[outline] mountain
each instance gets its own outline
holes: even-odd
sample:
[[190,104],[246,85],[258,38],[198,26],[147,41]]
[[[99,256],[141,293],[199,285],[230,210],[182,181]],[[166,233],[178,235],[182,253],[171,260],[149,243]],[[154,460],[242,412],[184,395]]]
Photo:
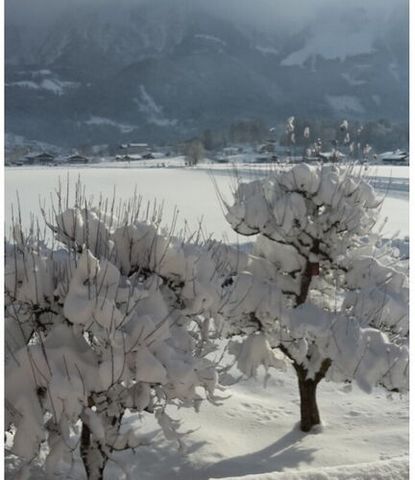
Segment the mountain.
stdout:
[[162,142],[193,135],[205,128],[217,128],[243,118],[261,117],[271,125],[292,115],[312,117],[347,118],[364,120],[383,117],[396,122],[408,122],[408,24],[405,8],[398,4],[386,17],[369,15],[363,7],[338,8],[319,13],[299,28],[280,28],[262,30],[204,7],[203,3],[175,0],[169,2],[144,0],[136,4],[127,2],[78,5],[41,24],[22,24],[6,16],[6,131],[27,138],[68,146],[90,143],[112,143],[141,140]]

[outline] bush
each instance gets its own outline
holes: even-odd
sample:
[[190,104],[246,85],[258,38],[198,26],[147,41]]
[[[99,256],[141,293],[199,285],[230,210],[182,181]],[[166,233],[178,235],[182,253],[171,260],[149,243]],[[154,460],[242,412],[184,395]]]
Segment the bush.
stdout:
[[25,461],[22,472],[27,471],[44,445],[49,451],[45,461],[46,474],[53,474],[61,462],[70,463],[78,444],[88,479],[103,479],[106,464],[116,451],[138,447],[144,440],[135,427],[121,428],[126,414],[154,414],[167,438],[182,444],[175,423],[166,413],[166,407],[173,402],[197,408],[203,398],[213,401],[217,379],[216,366],[205,357],[214,347],[210,339],[210,306],[219,296],[216,285],[216,266],[211,252],[203,243],[185,241],[160,228],[161,211],[155,206],[151,214],[148,206],[146,219],[139,220],[140,203],[137,198],[120,208],[116,217],[114,203],[100,201],[98,207],[84,201],[77,187],[77,198],[72,208],[59,196],[53,220],[47,222],[59,244],[49,246],[32,233],[24,234],[20,226],[15,226],[13,240],[6,242],[5,275],[5,310],[7,355],[6,372],[6,427],[14,432],[12,452]]

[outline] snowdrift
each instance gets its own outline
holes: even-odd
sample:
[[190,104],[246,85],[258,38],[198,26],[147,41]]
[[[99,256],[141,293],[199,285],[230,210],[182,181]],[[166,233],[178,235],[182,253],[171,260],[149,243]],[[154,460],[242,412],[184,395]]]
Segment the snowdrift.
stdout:
[[409,477],[409,457],[398,457],[392,459],[371,463],[367,463],[316,469],[310,469],[294,472],[277,472],[273,473],[249,475],[240,477],[229,477],[221,480],[376,480],[407,480]]

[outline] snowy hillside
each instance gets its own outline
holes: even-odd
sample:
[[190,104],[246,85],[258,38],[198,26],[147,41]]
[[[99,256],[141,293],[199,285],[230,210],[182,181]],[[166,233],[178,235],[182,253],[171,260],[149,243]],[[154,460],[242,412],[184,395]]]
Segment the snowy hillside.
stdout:
[[[104,1],[100,7],[83,4],[65,11],[62,7],[39,28],[22,24],[20,16],[8,14],[6,24],[6,99],[7,131],[55,144],[107,143],[110,136],[115,142],[134,141],[139,137],[166,141],[184,135],[189,136],[206,128],[227,125],[236,119],[258,117],[274,123],[294,114],[301,116],[349,117],[359,119],[387,118],[398,121],[407,121],[408,58],[407,51],[408,33],[405,3],[401,2],[379,12],[369,5],[318,9],[307,17],[306,24],[289,28],[275,16],[276,27],[265,32],[231,14],[219,14],[201,2],[170,1],[138,2],[121,1],[115,9]],[[87,123],[92,118],[106,118],[107,122]],[[39,71],[49,72],[45,78],[34,78]],[[118,125],[133,125],[134,130],[122,129]]]

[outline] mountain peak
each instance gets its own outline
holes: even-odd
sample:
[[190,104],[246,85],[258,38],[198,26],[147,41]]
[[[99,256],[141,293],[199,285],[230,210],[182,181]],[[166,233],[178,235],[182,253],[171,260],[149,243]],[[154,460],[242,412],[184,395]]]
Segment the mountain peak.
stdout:
[[[293,113],[309,117],[327,116],[363,119],[384,117],[403,121],[407,120],[408,81],[406,48],[408,31],[400,24],[406,20],[398,8],[392,16],[384,14],[389,23],[382,23],[383,17],[357,5],[348,8],[330,7],[321,0],[320,6],[299,29],[257,29],[258,23],[247,24],[242,9],[229,12],[222,6],[187,0],[151,0],[110,2],[101,0],[99,4],[83,2],[81,7],[57,11],[45,22],[23,27],[9,18],[6,24],[6,100],[7,130],[12,133],[55,143],[103,143],[134,140],[136,136],[160,139],[166,136],[180,136],[194,134],[200,130],[230,123],[241,118],[257,117],[271,123]],[[50,72],[40,79],[38,71]],[[106,121],[90,121],[98,118]]]

